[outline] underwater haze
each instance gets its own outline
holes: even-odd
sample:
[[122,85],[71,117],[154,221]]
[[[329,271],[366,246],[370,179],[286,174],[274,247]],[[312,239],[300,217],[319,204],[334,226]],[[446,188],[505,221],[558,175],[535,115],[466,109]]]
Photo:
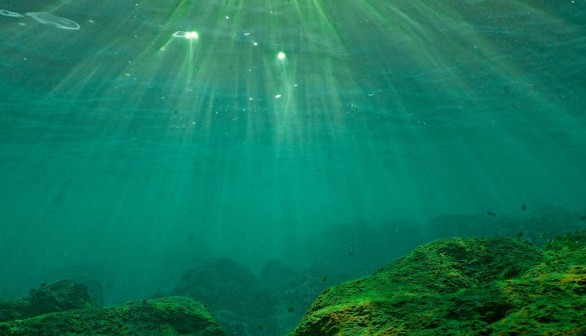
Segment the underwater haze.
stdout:
[[586,0],[465,0],[443,1],[381,0],[187,0],[79,1],[2,0],[0,8],[0,298],[18,297],[42,283],[64,278],[88,279],[101,285],[105,306],[172,290],[185,271],[210,258],[228,258],[258,274],[269,261],[276,260],[295,269],[309,269],[324,279],[362,276],[382,267],[421,243],[444,236],[501,235],[529,239],[527,224],[539,218],[544,240],[559,228],[558,219],[580,228],[586,222]]

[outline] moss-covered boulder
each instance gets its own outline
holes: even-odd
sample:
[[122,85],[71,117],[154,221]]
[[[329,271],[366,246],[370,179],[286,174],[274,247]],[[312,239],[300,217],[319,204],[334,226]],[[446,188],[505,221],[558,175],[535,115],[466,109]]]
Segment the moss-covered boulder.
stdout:
[[292,334],[296,336],[359,335],[518,335],[529,331],[535,335],[586,335],[586,301],[584,294],[586,287],[586,251],[583,247],[571,250],[561,249],[544,251],[521,241],[504,238],[453,238],[430,243],[419,248],[369,277],[344,283],[326,290],[313,304],[304,316],[300,324]]
[[76,309],[97,308],[96,300],[89,294],[85,285],[80,284],[67,280],[62,280],[47,284],[43,284],[38,288],[31,290],[28,296],[26,297],[11,301],[0,301],[0,322],[26,318],[54,312],[66,311]]
[[160,299],[133,301],[118,307],[103,309],[80,309],[61,312],[55,312],[25,319],[5,322],[0,323],[0,335],[13,336],[40,336],[85,335],[89,336],[98,335],[162,335],[222,336],[224,333],[217,322],[213,318],[202,303],[194,299],[186,297],[169,297]]

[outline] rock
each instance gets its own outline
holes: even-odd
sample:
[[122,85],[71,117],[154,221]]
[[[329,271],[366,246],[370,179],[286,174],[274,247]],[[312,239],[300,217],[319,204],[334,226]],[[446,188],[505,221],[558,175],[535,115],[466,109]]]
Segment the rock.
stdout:
[[185,273],[181,281],[172,292],[173,295],[186,295],[200,299],[208,304],[212,310],[228,309],[237,314],[259,318],[265,317],[274,313],[274,307],[275,303],[261,286],[258,279],[249,269],[239,265],[228,259],[212,259],[203,263],[196,268]]
[[287,265],[280,261],[274,260],[269,260],[263,267],[260,273],[260,277],[261,281],[270,287],[279,289],[289,287],[291,279],[297,278],[299,276],[299,272],[294,271]]
[[335,276],[322,270],[313,270],[309,269],[301,270],[294,270],[282,262],[274,260],[270,260],[265,264],[260,273],[260,279],[263,285],[277,301],[277,312],[276,317],[279,328],[276,332],[281,335],[293,329],[300,320],[304,313],[310,306],[313,300],[331,284],[343,281],[337,279]]
[[97,304],[95,300],[89,293],[85,285],[75,283],[69,280],[63,280],[52,283],[42,285],[39,288],[31,290],[28,297],[27,316],[35,316],[53,312],[65,311],[69,310],[91,308],[96,308]]
[[5,321],[27,318],[53,312],[66,311],[76,309],[97,308],[96,300],[89,294],[87,289],[84,285],[75,283],[69,280],[62,280],[48,284],[42,284],[39,288],[31,290],[28,297],[18,299],[14,301],[4,301],[0,302],[0,322]]
[[[274,335],[276,328],[275,311],[276,313],[276,300],[261,285],[256,276],[247,268],[237,264],[229,259],[212,259],[204,262],[194,269],[186,272],[180,282],[172,292],[172,295],[181,295],[193,297],[201,300],[207,304],[212,312],[217,315],[220,322],[225,325],[227,334],[237,333],[241,330],[249,330],[245,335]],[[231,320],[223,320],[222,316],[232,316]]]
[[348,282],[332,287],[321,294],[304,316],[300,324],[291,335],[296,336],[353,334],[360,335],[516,335],[528,332],[532,334],[571,335],[586,335],[586,301],[584,295],[586,288],[586,249],[544,251],[520,241],[506,238],[454,238],[434,242],[422,246],[369,277]]
[[0,301],[0,322],[14,320],[29,317],[25,315],[27,311],[28,303],[26,299],[21,298],[16,300],[10,301]]
[[159,299],[133,301],[118,307],[103,309],[98,308],[88,309],[80,309],[63,312],[55,312],[21,320],[17,320],[0,323],[0,334],[10,336],[34,336],[85,335],[89,336],[98,335],[170,335],[213,336],[223,336],[224,332],[202,303],[194,299],[186,297],[168,297]]

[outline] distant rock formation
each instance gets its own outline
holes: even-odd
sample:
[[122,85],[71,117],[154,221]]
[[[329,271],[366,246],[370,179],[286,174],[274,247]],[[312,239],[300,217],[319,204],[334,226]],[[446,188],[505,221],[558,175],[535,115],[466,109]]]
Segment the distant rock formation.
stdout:
[[214,314],[226,329],[227,334],[250,335],[275,335],[277,328],[275,316],[276,310],[276,301],[261,284],[258,278],[247,268],[236,263],[229,259],[210,259],[185,273],[182,279],[170,295],[180,295],[193,297],[201,300],[206,303]]

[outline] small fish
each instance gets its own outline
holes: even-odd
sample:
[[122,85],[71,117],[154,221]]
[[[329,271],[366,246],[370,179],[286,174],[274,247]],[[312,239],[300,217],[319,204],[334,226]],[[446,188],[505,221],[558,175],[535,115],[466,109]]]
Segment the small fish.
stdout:
[[352,257],[354,254],[352,251],[349,251],[347,252],[348,256]]
[[287,311],[291,313],[292,312],[294,312],[295,308],[293,306],[289,306],[291,307],[288,307]]
[[325,276],[321,278],[321,282],[326,282],[328,278],[329,277]]
[[523,202],[521,208],[523,211],[527,211],[526,210],[527,206],[526,208],[526,203]]
[[265,329],[265,326],[261,324],[258,325],[258,330],[262,331],[263,330]]
[[579,217],[579,220],[582,221],[586,221],[586,216],[583,216]]
[[542,232],[539,234],[539,238],[540,236],[541,238],[545,236],[546,234],[546,232]]
[[496,213],[495,213],[491,211],[487,211],[487,213],[486,211],[487,215],[494,217],[496,217]]
[[524,233],[522,231],[520,232],[516,235],[517,240],[518,239],[522,237]]

